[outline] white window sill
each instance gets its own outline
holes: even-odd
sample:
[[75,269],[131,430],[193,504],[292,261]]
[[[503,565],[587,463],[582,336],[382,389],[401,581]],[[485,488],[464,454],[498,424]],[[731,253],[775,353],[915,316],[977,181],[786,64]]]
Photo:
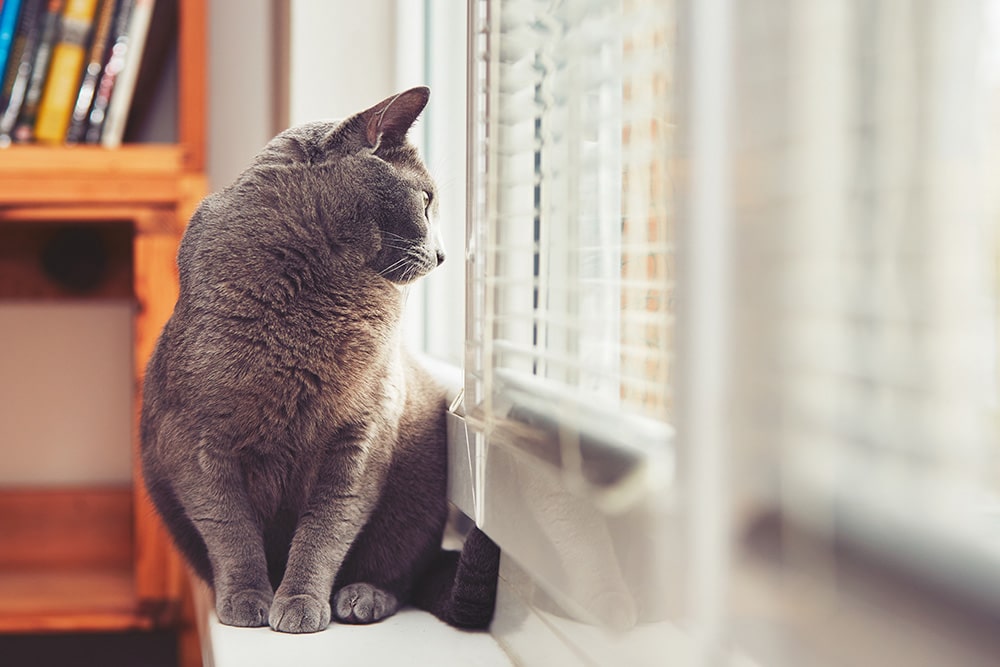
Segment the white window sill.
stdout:
[[205,667],[307,667],[339,664],[345,660],[356,667],[402,664],[464,667],[471,665],[482,667],[511,667],[512,663],[491,635],[485,632],[467,632],[450,627],[426,612],[408,608],[381,622],[367,626],[356,626],[333,623],[323,632],[299,635],[277,633],[267,628],[238,628],[222,625],[215,614],[212,592],[198,581],[195,585],[195,605]]

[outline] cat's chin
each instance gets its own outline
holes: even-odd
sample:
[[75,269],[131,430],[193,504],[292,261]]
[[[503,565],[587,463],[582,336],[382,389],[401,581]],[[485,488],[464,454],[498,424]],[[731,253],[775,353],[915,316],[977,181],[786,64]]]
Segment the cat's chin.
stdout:
[[398,287],[403,288],[413,284],[429,273],[435,266],[430,267],[406,268],[398,272],[386,273],[381,274],[387,281]]
[[408,252],[406,257],[395,259],[393,255],[386,258],[380,258],[371,266],[384,278],[395,285],[408,285],[413,283],[428,274],[443,261],[443,254],[438,254],[427,248],[413,247]]
[[390,280],[393,284],[401,288],[407,288],[414,284],[422,278],[427,273],[421,273],[421,274],[414,276],[408,278],[404,280]]

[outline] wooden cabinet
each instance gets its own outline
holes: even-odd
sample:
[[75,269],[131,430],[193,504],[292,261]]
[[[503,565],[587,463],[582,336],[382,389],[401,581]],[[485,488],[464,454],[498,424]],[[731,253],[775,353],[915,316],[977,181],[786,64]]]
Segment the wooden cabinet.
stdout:
[[[172,310],[177,292],[175,256],[184,225],[205,192],[206,3],[201,0],[178,0],[178,142],[170,144],[128,144],[118,149],[84,146],[56,147],[17,144],[0,150],[0,299],[63,299],[38,270],[30,241],[12,242],[48,225],[114,226],[124,240],[121,258],[111,253],[120,284],[109,287],[134,300],[133,368],[134,392],[133,452],[135,448],[143,371],[160,330]],[[0,488],[0,632],[77,631],[151,629],[177,625],[180,618],[185,572],[147,498],[133,455],[133,478],[131,486],[90,488]],[[18,379],[0,375],[0,381],[12,382]],[[58,418],[58,406],[52,406],[53,418]]]

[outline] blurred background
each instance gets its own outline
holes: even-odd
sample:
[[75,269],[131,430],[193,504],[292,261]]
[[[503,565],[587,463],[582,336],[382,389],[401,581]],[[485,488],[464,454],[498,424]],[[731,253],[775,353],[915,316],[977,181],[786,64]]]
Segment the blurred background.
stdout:
[[[440,223],[450,259],[407,296],[406,342],[449,367],[458,380],[451,424],[451,500],[505,551],[493,636],[514,664],[743,665],[1000,665],[1000,444],[998,438],[998,344],[1000,4],[997,0],[848,0],[837,2],[686,0],[215,0],[203,4],[204,162],[197,171],[204,192],[226,187],[275,132],[303,121],[348,116],[414,84],[431,86],[431,102],[412,134],[440,188]],[[132,488],[133,349],[142,349],[130,276],[142,265],[127,227],[109,223],[87,236],[27,232],[25,207],[0,190],[0,563],[0,624],[25,580],[3,576],[32,559],[30,520],[46,521],[33,490],[58,490],[86,500],[87,516],[123,511],[114,539],[132,544],[131,507],[72,490]],[[185,42],[172,34],[144,115],[126,128],[125,144],[183,144]],[[22,287],[21,269],[59,281],[43,264],[51,254],[108,256],[102,283],[81,294]],[[160,644],[124,644],[122,664],[155,654],[165,663],[196,664],[169,634],[190,626],[182,615],[143,637]],[[22,630],[0,634],[0,650],[33,651],[56,635]],[[0,171],[12,174],[35,158],[27,146],[0,152]],[[29,204],[51,218],[53,203],[38,199]]]

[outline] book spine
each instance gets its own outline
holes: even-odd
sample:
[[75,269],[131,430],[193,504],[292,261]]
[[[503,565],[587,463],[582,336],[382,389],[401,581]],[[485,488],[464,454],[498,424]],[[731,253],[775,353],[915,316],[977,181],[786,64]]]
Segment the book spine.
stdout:
[[101,0],[98,12],[89,54],[72,112],[65,140],[68,143],[79,143],[85,139],[89,113],[100,78],[106,53],[108,48],[108,40],[117,0]]
[[101,144],[107,148],[116,148],[121,144],[143,55],[146,40],[150,27],[153,12],[154,0],[137,0],[128,26],[129,40],[125,62],[111,97],[105,121],[105,126],[101,134]]
[[53,49],[49,71],[40,103],[34,130],[37,142],[60,143],[64,141],[82,71],[86,48],[97,7],[97,0],[68,0],[63,13],[59,40]]
[[18,17],[21,5],[21,0],[4,0],[2,8],[0,11],[0,76],[6,71],[8,59],[13,45],[14,35],[17,25]]
[[49,0],[43,21],[42,28],[21,110],[14,129],[13,138],[19,142],[27,142],[32,140],[34,132],[34,125],[45,81],[47,77],[51,56],[59,31],[64,0]]
[[4,81],[3,100],[3,112],[0,116],[0,145],[10,144],[12,133],[21,109],[30,78],[46,7],[46,0],[24,0]]
[[110,37],[110,45],[106,52],[100,79],[95,90],[93,103],[89,113],[84,141],[92,144],[99,143],[112,93],[119,73],[124,65],[128,42],[128,27],[135,0],[121,0],[118,4]]

